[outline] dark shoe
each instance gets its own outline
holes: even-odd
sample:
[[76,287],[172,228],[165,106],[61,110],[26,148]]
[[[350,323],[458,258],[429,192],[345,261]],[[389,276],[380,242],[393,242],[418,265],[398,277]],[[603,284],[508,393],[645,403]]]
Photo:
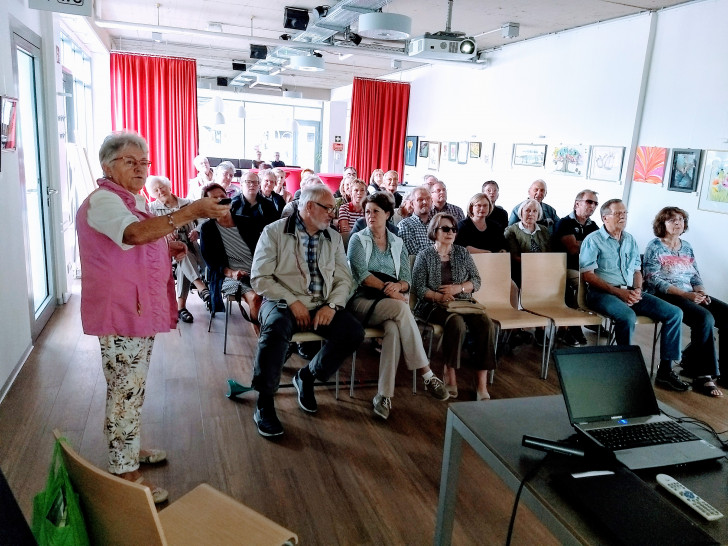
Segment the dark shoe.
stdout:
[[206,288],[201,291],[198,292],[199,297],[203,300],[208,311],[210,311],[211,307],[211,295],[210,290]]
[[300,378],[300,369],[293,378],[293,384],[298,394],[298,403],[300,408],[306,412],[311,413],[316,413],[318,409],[316,400],[314,394],[314,386],[313,381],[305,382]]
[[712,398],[717,398],[723,396],[723,392],[717,387],[715,382],[709,378],[700,378],[692,381],[692,390],[696,392]]
[[581,345],[587,345],[587,340],[580,326],[576,326],[572,327],[569,327],[569,331],[576,341]]
[[181,321],[187,323],[192,323],[194,319],[190,312],[185,308],[178,310],[178,316]]
[[297,347],[297,351],[299,355],[304,359],[309,361],[314,358],[320,348],[320,343],[315,341],[311,342],[298,343]]
[[576,339],[569,329],[565,329],[559,333],[558,340],[563,344],[572,347],[576,347],[580,345],[579,341]]
[[675,372],[672,370],[666,373],[658,371],[655,381],[655,384],[663,388],[669,389],[680,392],[688,391],[689,386],[687,383],[683,382]]
[[274,437],[282,435],[284,432],[282,425],[278,418],[274,407],[268,408],[256,408],[253,417],[260,435],[266,437]]

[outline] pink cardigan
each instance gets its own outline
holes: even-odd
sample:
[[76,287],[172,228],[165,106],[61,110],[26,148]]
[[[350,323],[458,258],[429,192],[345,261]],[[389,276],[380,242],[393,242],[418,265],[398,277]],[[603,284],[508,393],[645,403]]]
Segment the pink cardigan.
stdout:
[[[126,250],[122,249],[109,238],[88,225],[89,195],[78,209],[76,220],[82,271],[81,314],[83,330],[86,334],[98,336],[113,335],[132,337],[148,337],[175,328],[177,321],[176,304],[169,252],[164,238]],[[152,218],[152,214],[141,212],[136,208],[134,196],[124,188],[106,179],[99,179],[97,191],[109,191],[119,196],[131,213],[141,220]]]

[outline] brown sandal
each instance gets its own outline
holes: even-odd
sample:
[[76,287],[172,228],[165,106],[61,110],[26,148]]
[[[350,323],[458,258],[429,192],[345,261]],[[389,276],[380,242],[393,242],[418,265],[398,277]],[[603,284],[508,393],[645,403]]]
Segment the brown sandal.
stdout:
[[713,380],[709,380],[701,382],[699,382],[703,380],[695,380],[692,384],[693,391],[704,395],[713,398],[723,397],[723,393],[718,387]]

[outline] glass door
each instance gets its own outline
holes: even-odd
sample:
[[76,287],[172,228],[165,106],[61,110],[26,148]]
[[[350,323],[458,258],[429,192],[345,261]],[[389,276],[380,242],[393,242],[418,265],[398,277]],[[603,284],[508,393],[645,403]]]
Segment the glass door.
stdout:
[[306,168],[313,168],[314,172],[319,172],[321,163],[321,123],[318,121],[313,121],[295,120],[294,141],[294,164]]
[[26,248],[26,263],[28,278],[28,297],[31,310],[31,332],[34,339],[38,336],[53,312],[55,305],[53,274],[50,246],[49,200],[52,192],[48,190],[45,178],[45,157],[42,144],[43,110],[40,93],[41,63],[40,48],[14,32],[13,41],[16,70],[16,82],[18,93],[18,151],[20,183],[24,188],[24,225]]

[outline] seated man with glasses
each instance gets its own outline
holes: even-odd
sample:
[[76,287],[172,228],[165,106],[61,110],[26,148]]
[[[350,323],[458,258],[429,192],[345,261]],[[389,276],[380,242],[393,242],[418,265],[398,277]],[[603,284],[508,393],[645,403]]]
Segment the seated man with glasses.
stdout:
[[[590,218],[595,211],[598,204],[597,192],[585,188],[576,195],[573,211],[567,216],[557,222],[552,240],[552,251],[557,252],[565,252],[567,256],[567,275],[566,302],[569,307],[578,308],[577,297],[579,278],[579,256],[582,243],[585,237],[591,233],[598,230],[597,224]],[[566,329],[561,335],[561,340],[569,346],[586,345],[587,342],[580,326],[574,326]]]
[[341,365],[344,359],[356,349],[364,338],[364,331],[360,323],[345,307],[353,287],[352,276],[348,266],[341,235],[329,226],[337,207],[331,189],[321,183],[303,188],[296,213],[266,226],[259,240],[252,265],[251,281],[253,289],[264,297],[259,316],[260,332],[252,386],[259,393],[254,418],[260,434],[266,438],[283,435],[283,428],[276,414],[274,400],[291,337],[297,332],[311,331],[327,339],[322,347],[306,366],[296,373],[293,382],[298,394],[298,405],[306,413],[316,413],[318,408],[314,393],[314,380],[326,381]]
[[662,323],[660,350],[660,363],[655,384],[677,391],[684,391],[689,388],[672,369],[673,361],[681,359],[681,332],[682,312],[679,308],[656,297],[642,292],[643,281],[640,254],[634,237],[625,231],[627,212],[625,205],[620,199],[611,199],[604,203],[600,210],[603,227],[584,238],[580,253],[580,270],[588,286],[586,301],[589,308],[612,319],[615,324],[615,336],[617,345],[633,345],[633,336],[637,315],[643,315]]

